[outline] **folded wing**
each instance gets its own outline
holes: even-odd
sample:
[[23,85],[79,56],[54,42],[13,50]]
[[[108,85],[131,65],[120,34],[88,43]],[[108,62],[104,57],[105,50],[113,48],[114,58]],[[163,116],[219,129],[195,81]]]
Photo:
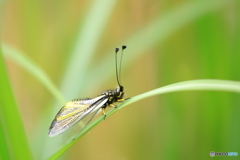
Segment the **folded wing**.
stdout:
[[108,96],[107,98],[104,94],[93,99],[84,99],[74,100],[67,103],[58,113],[52,123],[49,130],[49,136],[52,137],[56,136],[62,133],[70,128],[74,125],[79,122],[81,123],[80,126],[79,130],[83,129],[93,118],[96,114],[99,109],[108,101]]

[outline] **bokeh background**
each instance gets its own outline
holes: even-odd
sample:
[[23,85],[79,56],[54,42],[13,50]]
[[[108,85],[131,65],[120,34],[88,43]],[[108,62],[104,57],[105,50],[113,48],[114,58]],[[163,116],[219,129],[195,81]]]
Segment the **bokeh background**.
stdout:
[[[93,97],[108,89],[113,89],[117,86],[115,74],[114,49],[124,44],[128,46],[123,59],[121,79],[127,93],[126,97],[131,97],[170,84],[182,81],[197,79],[223,79],[240,81],[239,69],[240,65],[240,4],[239,0],[164,0],[160,1],[154,0],[122,0],[60,1],[32,0],[9,1],[0,1],[1,15],[1,36],[2,48],[10,82],[17,102],[31,150],[34,159],[46,159],[54,153],[61,144],[64,137],[49,138],[47,135],[49,127],[54,116],[64,103],[72,99]],[[63,155],[61,159],[103,160],[116,160],[175,159],[210,159],[210,151],[221,152],[240,152],[240,94],[232,93],[205,91],[186,92],[172,93],[145,99],[124,108],[98,125],[84,136]],[[43,70],[59,91],[64,99],[58,98],[51,93],[51,89],[41,82],[41,78],[25,69],[18,61],[6,53],[9,48],[13,48],[19,51],[37,66]],[[230,157],[220,157],[225,160]],[[16,131],[15,136],[20,139]],[[15,119],[13,115],[12,119],[13,123]]]

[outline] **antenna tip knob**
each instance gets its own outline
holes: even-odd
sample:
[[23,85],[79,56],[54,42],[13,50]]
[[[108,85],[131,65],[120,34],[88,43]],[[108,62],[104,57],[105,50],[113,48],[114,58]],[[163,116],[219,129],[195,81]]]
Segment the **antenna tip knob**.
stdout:
[[122,48],[123,50],[127,48],[127,46],[126,45],[122,45]]
[[115,49],[116,54],[119,50],[119,48],[115,48]]

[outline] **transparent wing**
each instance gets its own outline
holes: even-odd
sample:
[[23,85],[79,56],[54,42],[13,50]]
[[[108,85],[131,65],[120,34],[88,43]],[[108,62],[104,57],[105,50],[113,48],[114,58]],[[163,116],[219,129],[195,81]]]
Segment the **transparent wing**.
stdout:
[[69,139],[72,140],[78,137],[86,126],[92,121],[92,118],[93,120],[95,116],[100,112],[101,108],[98,108],[100,109],[94,111],[87,115],[73,127],[73,131],[71,128],[71,133],[68,133],[67,137],[69,138],[64,138],[64,141],[69,140]]
[[[108,100],[108,98],[106,96],[102,95],[103,96],[99,96],[93,99],[74,100],[67,103],[58,113],[52,123],[50,127],[49,134],[50,137],[56,136],[64,132],[80,121],[80,126],[83,126],[78,129],[80,129],[86,126],[86,122],[89,122],[93,118],[91,118],[93,114],[90,113],[95,113],[95,111],[98,111]],[[86,118],[84,117],[90,117],[90,119],[88,118],[85,119],[87,120],[82,120]]]

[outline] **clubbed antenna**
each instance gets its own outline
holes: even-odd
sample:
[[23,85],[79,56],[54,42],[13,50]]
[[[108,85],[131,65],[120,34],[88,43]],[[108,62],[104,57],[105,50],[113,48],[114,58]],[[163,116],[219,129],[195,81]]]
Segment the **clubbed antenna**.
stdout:
[[115,58],[116,70],[116,74],[118,85],[120,86],[119,78],[118,74],[118,70],[117,59],[117,54],[119,50],[119,48],[115,48]]
[[125,48],[126,50],[127,46],[126,45],[122,45],[122,50],[121,54],[119,67],[118,68],[118,63],[116,62],[118,62],[117,58],[117,54],[119,50],[119,48],[115,48],[115,55],[116,69],[116,74],[118,85],[121,86],[121,68],[123,56],[123,52]]
[[119,73],[119,79],[121,84],[121,67],[122,69],[121,64],[122,66],[123,53],[124,49],[128,48],[127,47],[126,45],[122,45],[122,51],[120,60]]

